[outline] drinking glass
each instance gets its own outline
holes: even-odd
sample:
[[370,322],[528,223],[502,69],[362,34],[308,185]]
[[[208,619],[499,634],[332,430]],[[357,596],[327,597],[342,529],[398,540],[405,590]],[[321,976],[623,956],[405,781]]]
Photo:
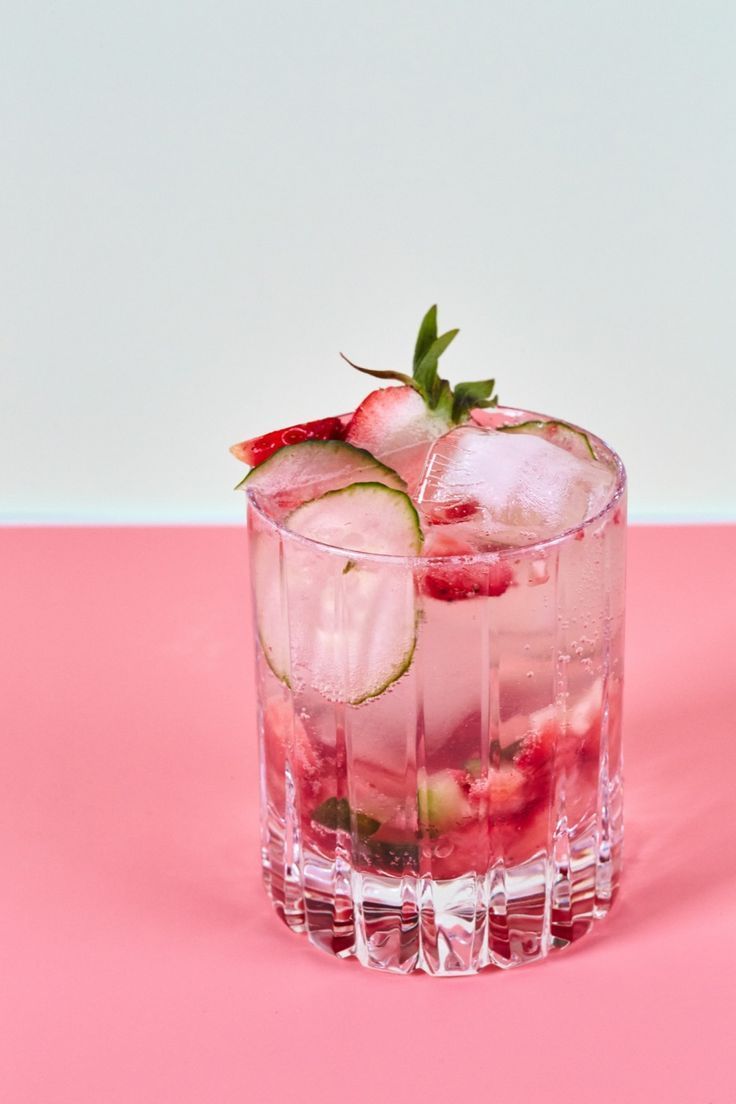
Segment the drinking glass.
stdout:
[[623,672],[626,481],[622,461],[600,439],[588,434],[597,455],[615,471],[615,486],[604,508],[575,529],[527,547],[507,547],[471,556],[404,557],[359,553],[310,541],[271,519],[250,492],[248,514],[256,657],[261,783],[262,863],[266,888],[275,909],[288,926],[327,952],[385,971],[459,975],[531,962],[572,943],[608,912],[618,890],[623,826],[621,720]]

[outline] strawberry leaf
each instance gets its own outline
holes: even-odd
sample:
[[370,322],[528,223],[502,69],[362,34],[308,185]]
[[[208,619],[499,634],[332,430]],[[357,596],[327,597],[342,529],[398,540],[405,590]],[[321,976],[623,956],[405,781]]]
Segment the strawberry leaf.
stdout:
[[472,408],[484,408],[496,406],[498,401],[493,395],[496,380],[485,380],[472,382],[460,383],[455,386],[453,394],[452,415],[453,422],[460,423]]
[[351,361],[344,353],[338,354],[352,367],[362,373],[381,379],[394,380],[410,386],[415,387],[415,382],[412,378],[405,374],[394,370],[375,370],[360,366]]
[[432,305],[423,317],[415,345],[412,376],[393,370],[376,370],[362,367],[354,363],[341,353],[344,360],[359,371],[380,379],[396,381],[406,386],[410,386],[421,395],[430,410],[444,416],[451,425],[466,421],[472,408],[496,406],[498,399],[493,395],[495,380],[485,380],[458,384],[454,391],[449,382],[438,375],[439,359],[460,331],[455,328],[441,335],[437,335],[437,306]]
[[456,329],[447,332],[434,340],[419,363],[415,366],[413,376],[415,382],[431,408],[437,407],[445,389],[441,386],[445,383],[438,375],[438,366],[439,358],[460,331]]
[[413,366],[415,376],[418,366],[424,358],[430,348],[437,338],[437,306],[433,305],[426,313],[421,323],[415,347]]

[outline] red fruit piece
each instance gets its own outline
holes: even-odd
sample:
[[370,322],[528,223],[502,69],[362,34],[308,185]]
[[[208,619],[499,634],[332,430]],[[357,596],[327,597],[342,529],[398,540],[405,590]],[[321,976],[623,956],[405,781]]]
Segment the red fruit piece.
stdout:
[[452,503],[432,502],[424,504],[422,510],[424,516],[431,525],[443,525],[456,523],[467,519],[478,513],[480,506],[477,500],[469,499]]
[[475,597],[494,597],[502,595],[511,583],[511,573],[505,564],[486,566],[452,566],[435,568],[425,576],[422,584],[424,593],[441,601],[453,601],[464,600]]
[[255,468],[284,446],[295,444],[309,440],[342,440],[345,434],[345,421],[339,417],[329,417],[280,429],[232,446],[229,451],[238,459]]
[[[493,597],[502,595],[509,588],[513,577],[510,565],[503,560],[475,562],[432,563],[422,577],[420,586],[423,593],[441,601],[456,601],[480,596]],[[431,557],[457,556],[470,556],[477,552],[468,541],[455,535],[440,531],[432,533],[425,544],[425,554]]]
[[499,769],[493,769],[486,775],[471,782],[469,794],[471,802],[478,803],[485,800],[491,816],[494,820],[504,820],[518,815],[528,806],[533,795],[529,791],[527,776],[516,765],[505,765]]
[[378,388],[369,393],[354,412],[347,429],[346,440],[377,455],[381,452],[390,452],[434,439],[452,427],[449,419],[430,410],[421,396],[411,386]]
[[431,411],[420,394],[408,385],[374,390],[364,399],[354,413],[345,433],[345,440],[357,447],[365,449],[378,459],[394,468],[413,490],[417,486],[431,443],[451,428],[451,422],[446,416]]
[[551,769],[556,746],[560,737],[559,728],[555,722],[551,721],[545,724],[538,730],[527,733],[523,739],[520,747],[514,756],[514,762],[518,768],[527,774],[537,774]]
[[501,819],[516,815],[527,807],[529,800],[527,781],[522,772],[513,767],[505,767],[498,770],[491,771],[489,777],[489,800],[491,815]]

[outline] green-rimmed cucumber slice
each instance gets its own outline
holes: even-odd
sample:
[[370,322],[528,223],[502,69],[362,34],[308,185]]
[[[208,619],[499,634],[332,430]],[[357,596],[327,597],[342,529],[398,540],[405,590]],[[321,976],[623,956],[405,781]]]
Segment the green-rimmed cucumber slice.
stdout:
[[253,490],[269,512],[281,518],[301,504],[319,497],[329,491],[357,483],[376,482],[395,489],[405,491],[406,486],[402,478],[392,469],[381,463],[365,450],[339,440],[318,441],[310,440],[282,447],[268,459],[250,471],[236,487]]
[[532,434],[542,437],[551,443],[555,444],[581,459],[599,459],[586,433],[565,422],[557,420],[540,420],[532,419],[520,423],[503,425],[496,428],[501,432],[518,432]]
[[[400,490],[390,488],[380,482],[363,481],[354,483],[341,489],[330,491],[298,508],[287,517],[286,525],[290,530],[313,540],[349,551],[399,556],[419,555],[423,541],[423,535],[417,510],[408,496]],[[356,568],[355,561],[347,560]]]
[[361,559],[354,554],[362,552],[403,557],[420,553],[423,537],[416,510],[407,494],[379,483],[363,482],[329,492],[297,508],[286,519],[287,528],[313,542],[281,540],[278,547],[256,540],[254,551],[254,588],[259,639],[265,656],[274,673],[296,691],[310,687],[329,699],[356,705],[383,692],[409,668],[415,650],[417,625],[411,564]]

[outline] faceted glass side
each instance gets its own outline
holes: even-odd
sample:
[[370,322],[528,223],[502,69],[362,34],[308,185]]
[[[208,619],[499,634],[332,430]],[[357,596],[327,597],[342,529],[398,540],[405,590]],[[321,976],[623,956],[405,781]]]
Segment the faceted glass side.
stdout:
[[[573,533],[546,544],[463,560],[462,571],[471,572],[476,596],[454,601],[441,600],[426,575],[450,568],[450,561],[382,559],[329,549],[295,537],[249,509],[261,753],[262,857],[266,890],[283,921],[325,950],[380,970],[455,975],[530,962],[572,942],[608,911],[618,889],[623,831],[621,725],[624,620],[625,498],[622,473],[616,496],[605,512]],[[370,687],[370,673],[395,661],[395,680],[380,693],[352,702]],[[379,643],[367,670],[363,652],[368,627]],[[396,654],[381,654],[384,638]]]

